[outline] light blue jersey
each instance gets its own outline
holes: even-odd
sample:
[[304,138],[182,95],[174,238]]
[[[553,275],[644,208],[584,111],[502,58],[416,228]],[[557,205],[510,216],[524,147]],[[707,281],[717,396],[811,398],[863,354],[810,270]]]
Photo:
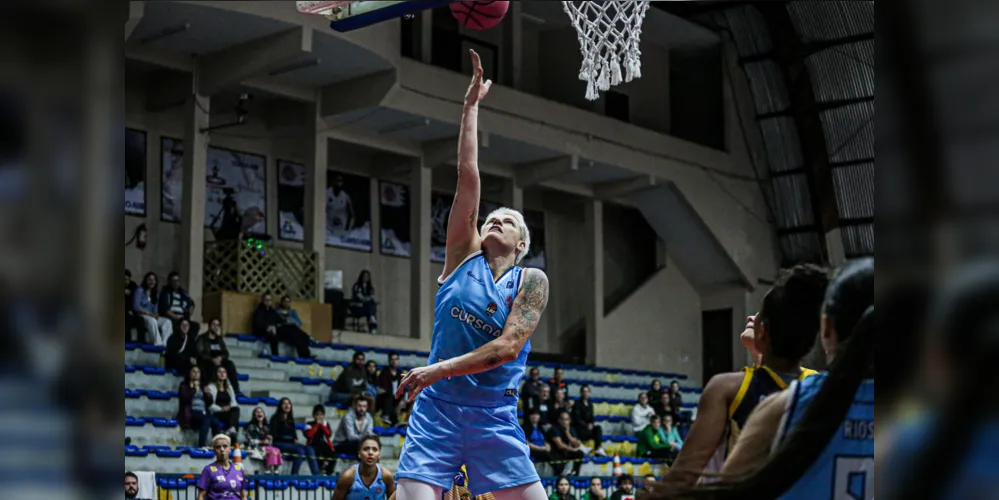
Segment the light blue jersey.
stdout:
[[386,500],[386,486],[383,479],[382,467],[377,465],[377,475],[370,485],[365,485],[361,477],[359,465],[355,465],[354,470],[354,481],[346,496],[346,500]]
[[[448,490],[464,464],[472,494],[477,495],[533,483],[540,480],[531,459],[525,436],[517,417],[518,385],[524,373],[530,346],[528,341],[514,361],[482,373],[440,380],[422,391],[414,404],[395,478],[419,481]],[[496,281],[492,280],[492,272],[481,252],[476,252],[464,260],[440,285],[435,304],[435,318],[430,363],[446,360],[471,352],[498,337],[501,333],[511,306],[519,290],[524,270],[514,266]]]
[[[435,318],[429,363],[435,363],[469,353],[500,336],[511,306],[519,290],[524,269],[514,265],[495,282],[487,262],[482,252],[476,252],[464,260],[440,286],[435,301]],[[531,348],[529,340],[514,361],[481,373],[443,379],[422,391],[431,398],[466,406],[493,407],[516,405],[518,387],[525,370],[527,358]]]
[[[801,478],[780,498],[793,499],[830,498],[836,500],[870,500],[875,497],[873,471],[874,464],[874,380],[865,380],[859,388],[844,421],[822,454]],[[778,436],[778,443],[786,438],[798,423],[827,378],[827,374],[823,373],[795,383],[789,390],[793,391]]]

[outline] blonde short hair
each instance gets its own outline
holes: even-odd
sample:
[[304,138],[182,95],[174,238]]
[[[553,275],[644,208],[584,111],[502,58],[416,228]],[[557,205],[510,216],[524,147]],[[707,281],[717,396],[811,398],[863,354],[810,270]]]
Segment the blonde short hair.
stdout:
[[524,250],[518,253],[516,257],[515,264],[519,264],[524,257],[528,254],[530,247],[531,240],[530,233],[525,220],[521,212],[511,208],[505,207],[501,207],[488,214],[480,229],[480,234],[485,234],[486,230],[486,225],[491,218],[504,215],[512,216],[520,227],[520,240],[525,243]]
[[211,442],[214,447],[217,441],[224,441],[227,446],[228,444],[231,448],[231,438],[227,434],[221,433],[213,437]]

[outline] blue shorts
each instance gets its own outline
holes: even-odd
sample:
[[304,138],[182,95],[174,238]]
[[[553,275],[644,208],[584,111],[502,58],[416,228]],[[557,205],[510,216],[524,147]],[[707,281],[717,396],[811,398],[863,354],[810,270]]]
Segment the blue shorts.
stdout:
[[417,399],[409,419],[406,437],[395,477],[409,479],[441,487],[445,490],[449,490],[462,465],[466,466],[470,491],[474,496],[541,481],[530,457],[525,435],[517,419],[516,405],[511,405],[495,408],[461,406],[434,399],[421,394]]

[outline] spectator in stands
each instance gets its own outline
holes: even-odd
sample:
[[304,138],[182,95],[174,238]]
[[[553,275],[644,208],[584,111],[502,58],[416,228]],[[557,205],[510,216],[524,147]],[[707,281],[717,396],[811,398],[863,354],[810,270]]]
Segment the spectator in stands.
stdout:
[[569,412],[571,409],[571,403],[568,399],[566,391],[553,389],[551,389],[553,396],[549,404],[548,412],[551,420],[550,423],[553,425],[558,425],[559,414],[563,411]]
[[553,395],[558,392],[564,392],[567,400],[568,398],[568,388],[566,383],[564,380],[564,369],[560,367],[556,367],[554,371],[554,376],[550,379],[549,384]]
[[273,441],[264,408],[259,406],[253,409],[251,419],[244,428],[244,445],[250,457],[264,460],[266,469],[270,473],[276,474],[283,462],[280,450],[272,445]]
[[657,482],[657,479],[655,475],[649,474],[644,477],[643,482],[643,487],[650,485]]
[[307,440],[307,445],[314,450],[317,460],[322,463],[321,467],[326,475],[332,475],[336,464],[334,449],[331,439],[334,433],[326,421],[326,415],[325,408],[322,404],[314,406],[312,413],[314,419],[308,423],[303,434]]
[[368,377],[365,365],[365,354],[360,351],[356,351],[353,356],[352,363],[344,368],[331,389],[330,397],[330,401],[336,403],[349,403],[358,397],[364,398],[368,403],[369,408],[374,406],[374,398],[366,394],[367,390]]
[[520,391],[521,407],[526,414],[529,410],[537,410],[540,404],[539,399],[542,385],[546,385],[540,379],[540,374],[539,369],[535,367],[530,367],[528,379],[524,381]]
[[235,437],[239,423],[240,411],[236,396],[225,366],[215,366],[214,371],[215,377],[212,383],[205,386],[205,392],[208,397],[209,409],[213,416],[221,422],[225,429],[225,433]]
[[283,316],[273,308],[272,297],[268,292],[261,296],[261,301],[253,313],[253,324],[254,334],[269,341],[272,355],[279,355],[278,348],[279,343],[284,342],[296,348],[298,358],[312,358],[309,346],[310,336],[295,324],[288,324]]
[[189,295],[181,286],[179,273],[174,271],[169,274],[167,286],[161,291],[158,301],[158,314],[162,317],[169,318],[173,324],[174,330],[178,329],[179,323],[182,319],[186,319],[191,322],[191,328],[196,332],[200,332],[200,324],[190,320],[195,306],[194,302]]
[[164,355],[164,365],[167,369],[176,370],[182,373],[186,373],[192,365],[198,365],[196,348],[197,338],[197,331],[192,331],[190,321],[183,319],[178,324],[178,329],[167,341],[166,349]]
[[388,366],[382,369],[378,377],[377,384],[379,388],[379,394],[377,402],[377,406],[381,411],[381,419],[384,424],[388,426],[396,426],[399,422],[399,411],[405,409],[406,405],[405,395],[399,398],[395,398],[395,394],[403,375],[399,367],[400,357],[398,353],[393,351],[388,354]]
[[230,437],[224,434],[219,434],[212,439],[212,444],[215,457],[215,462],[204,467],[197,484],[199,500],[246,499],[249,487],[249,481],[242,464],[232,464],[230,458],[232,441]]
[[125,322],[126,330],[125,343],[138,342],[143,337],[139,337],[144,333],[144,325],[142,320],[133,309],[134,294],[138,286],[132,279],[132,275],[129,269],[125,269],[125,279],[124,286],[125,306],[124,308],[126,313]]
[[535,462],[550,462],[553,460],[552,453],[552,447],[541,425],[541,416],[536,410],[528,412],[523,425],[523,429],[530,452],[531,459]]
[[580,399],[573,404],[571,411],[572,426],[577,436],[582,440],[587,440],[592,439],[594,442],[594,454],[601,456],[606,456],[606,452],[602,448],[602,443],[603,435],[601,426],[595,424],[593,405],[590,400],[591,386],[583,384],[580,388]]
[[134,472],[125,471],[124,486],[125,499],[130,500],[154,500],[150,498],[138,498],[139,486],[138,476]]
[[655,406],[661,399],[660,394],[664,392],[660,381],[658,380],[653,380],[651,383],[650,389],[647,393],[648,399],[651,405]]
[[355,311],[356,315],[366,318],[368,325],[368,331],[373,334],[377,333],[378,326],[377,315],[377,303],[374,298],[375,290],[371,282],[371,276],[369,270],[362,270],[352,288],[351,306]]
[[196,348],[199,365],[205,373],[214,373],[217,367],[224,367],[233,389],[237,395],[241,395],[236,368],[229,357],[229,353],[222,332],[221,322],[217,317],[210,320],[208,330],[197,337]]
[[557,460],[572,461],[573,466],[572,471],[572,475],[578,475],[582,464],[582,459],[590,450],[582,445],[582,443],[577,437],[571,427],[571,418],[570,413],[566,410],[562,410],[558,414],[557,424],[552,427],[551,431],[551,440],[555,450],[554,455]]
[[631,412],[632,426],[632,432],[637,435],[643,431],[649,424],[651,417],[655,415],[655,410],[649,404],[648,394],[644,392],[639,394],[638,399],[638,403],[633,407]]
[[679,420],[683,406],[683,398],[680,389],[680,385],[678,381],[675,380],[671,382],[669,391],[670,397],[670,403],[672,410],[673,417],[679,422]]
[[272,416],[270,424],[270,434],[273,440],[273,446],[277,448],[286,456],[292,458],[292,474],[298,474],[305,459],[307,459],[311,473],[316,476],[321,473],[317,463],[315,452],[313,448],[299,443],[295,426],[292,402],[287,398],[282,398],[279,403],[278,408]]
[[148,343],[158,346],[165,346],[168,338],[172,335],[173,327],[169,318],[158,316],[156,306],[159,295],[157,274],[149,272],[144,277],[140,287],[135,290],[133,298],[132,309],[144,322],[146,329]]
[[606,500],[607,496],[606,492],[603,487],[603,481],[598,477],[592,477],[589,483],[589,486],[587,490],[579,500]]
[[284,320],[284,323],[300,328],[304,325],[297,313],[292,306],[292,299],[287,295],[282,297],[280,305],[277,309],[277,312],[281,315]]
[[202,376],[202,370],[196,365],[192,365],[189,369],[186,377],[181,383],[178,389],[179,403],[176,418],[181,429],[198,431],[198,447],[205,447],[207,443],[209,432],[217,433],[224,428],[222,423],[207,411],[206,396],[201,382]]
[[351,411],[348,411],[340,422],[336,431],[333,443],[338,452],[351,455],[358,454],[362,440],[365,436],[373,433],[373,419],[368,410],[368,401],[363,398],[356,398],[353,402]]
[[611,496],[610,500],[620,500],[627,496],[634,497],[635,493],[634,488],[634,480],[632,476],[628,474],[623,474],[618,479],[618,488]]
[[541,417],[541,426],[547,431],[556,419],[552,414],[551,410],[551,390],[549,385],[543,383],[541,387],[539,395],[537,399],[537,407],[527,409],[536,410]]
[[663,417],[668,415],[675,418],[669,392],[661,392],[659,401],[652,406],[657,416]]
[[557,479],[555,488],[549,497],[549,500],[575,500],[575,497],[571,493],[571,485],[569,479],[563,475]]
[[370,360],[365,363],[366,381],[367,388],[365,392],[366,395],[375,398],[375,401],[370,403],[369,405],[372,409],[373,414],[379,391],[377,382],[378,376],[378,369],[377,364],[374,360]]
[[662,418],[662,427],[668,443],[678,452],[683,447],[683,442],[672,418],[668,416]]
[[675,457],[680,449],[670,442],[661,424],[661,417],[656,415],[651,418],[650,423],[642,432],[638,437],[637,449],[637,453],[640,458],[651,458],[666,459],[670,460]]

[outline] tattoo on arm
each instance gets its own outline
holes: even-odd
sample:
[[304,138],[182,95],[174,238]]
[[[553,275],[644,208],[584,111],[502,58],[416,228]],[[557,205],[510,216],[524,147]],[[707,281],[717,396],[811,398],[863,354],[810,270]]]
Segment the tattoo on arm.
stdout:
[[491,368],[498,366],[502,363],[502,359],[496,354],[490,354],[486,360],[486,364]]
[[549,293],[549,284],[547,276],[540,270],[525,270],[525,280],[523,288],[515,301],[515,307],[507,321],[512,331],[512,336],[518,341],[524,341],[536,327],[547,304]]
[[469,225],[472,230],[476,230],[476,228],[478,220],[478,210],[476,209],[469,214]]

